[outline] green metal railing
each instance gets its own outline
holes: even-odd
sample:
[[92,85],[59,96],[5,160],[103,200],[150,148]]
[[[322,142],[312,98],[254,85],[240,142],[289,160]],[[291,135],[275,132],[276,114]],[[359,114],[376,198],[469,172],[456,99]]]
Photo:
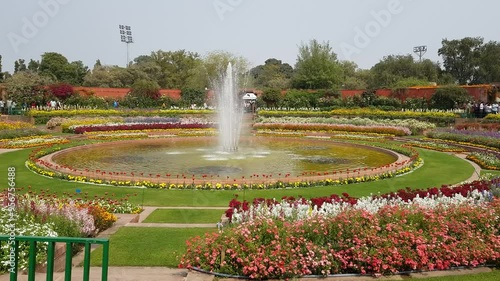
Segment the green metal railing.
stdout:
[[[48,243],[47,254],[46,281],[53,281],[54,277],[54,271],[55,249],[56,243],[66,243],[65,262],[65,281],[71,281],[72,273],[72,247],[76,244],[84,244],[83,281],[89,281],[90,271],[90,259],[91,245],[96,244],[103,246],[102,265],[102,270],[101,281],[107,281],[108,277],[109,239],[82,238],[60,237],[35,237],[19,236],[13,237],[2,235],[0,235],[0,243],[9,243],[14,245],[14,270],[10,272],[10,281],[17,281],[18,269],[18,253],[20,243],[29,243],[28,270],[28,281],[35,281],[36,257],[36,247],[37,243]],[[11,242],[14,237],[13,243]]]

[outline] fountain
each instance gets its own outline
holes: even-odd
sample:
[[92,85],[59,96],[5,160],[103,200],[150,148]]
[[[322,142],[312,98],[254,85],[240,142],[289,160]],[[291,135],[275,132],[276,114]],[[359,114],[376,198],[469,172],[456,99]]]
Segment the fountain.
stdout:
[[223,152],[236,152],[238,149],[238,145],[241,131],[242,113],[243,112],[238,93],[239,93],[239,89],[237,73],[233,69],[232,64],[229,62],[225,71],[216,82],[214,86],[214,89],[216,93],[217,101],[219,132],[219,143],[220,147]]
[[187,137],[179,137],[166,139],[147,139],[115,142],[78,147],[58,152],[44,157],[44,163],[49,163],[53,167],[71,167],[71,172],[93,178],[119,174],[121,179],[134,181],[138,179],[153,179],[157,182],[182,183],[188,182],[202,184],[209,182],[250,182],[290,180],[289,176],[295,176],[297,181],[305,177],[327,177],[341,170],[350,170],[362,168],[366,170],[389,165],[399,158],[395,154],[379,149],[357,145],[333,142],[329,140],[299,138],[245,137],[240,137],[243,113],[243,102],[240,96],[237,74],[230,62],[213,86],[217,100],[219,132],[218,139],[214,137],[193,138]]

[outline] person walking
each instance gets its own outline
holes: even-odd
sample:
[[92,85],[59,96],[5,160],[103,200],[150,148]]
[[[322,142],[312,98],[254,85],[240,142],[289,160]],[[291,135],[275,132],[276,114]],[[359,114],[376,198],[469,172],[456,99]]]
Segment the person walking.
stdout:
[[5,105],[3,100],[0,100],[0,115],[4,113],[4,107]]

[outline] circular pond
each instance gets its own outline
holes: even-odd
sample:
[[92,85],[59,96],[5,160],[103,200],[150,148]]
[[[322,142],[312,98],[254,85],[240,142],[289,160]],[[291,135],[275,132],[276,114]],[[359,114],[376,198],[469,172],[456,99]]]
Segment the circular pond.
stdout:
[[104,172],[151,175],[159,177],[171,177],[177,175],[184,175],[195,178],[210,176],[238,178],[259,175],[275,175],[288,174],[293,176],[310,173],[318,173],[360,168],[374,168],[390,164],[397,160],[397,156],[393,153],[384,150],[371,147],[342,143],[319,139],[254,137],[241,139],[238,152],[232,153],[221,152],[216,148],[218,139],[210,137],[192,137],[184,138],[152,139],[116,142],[83,146],[59,152],[52,156],[52,161],[57,165],[71,167],[72,169]]

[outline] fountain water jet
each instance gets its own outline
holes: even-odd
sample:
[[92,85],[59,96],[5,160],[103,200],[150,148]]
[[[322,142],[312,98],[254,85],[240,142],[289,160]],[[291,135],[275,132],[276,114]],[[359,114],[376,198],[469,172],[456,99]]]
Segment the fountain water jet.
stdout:
[[238,78],[237,74],[233,69],[232,64],[228,63],[226,70],[215,83],[214,87],[217,97],[218,125],[219,123],[219,144],[223,152],[234,152],[238,150],[238,145],[240,136],[243,110],[240,99],[238,94],[239,92]]

